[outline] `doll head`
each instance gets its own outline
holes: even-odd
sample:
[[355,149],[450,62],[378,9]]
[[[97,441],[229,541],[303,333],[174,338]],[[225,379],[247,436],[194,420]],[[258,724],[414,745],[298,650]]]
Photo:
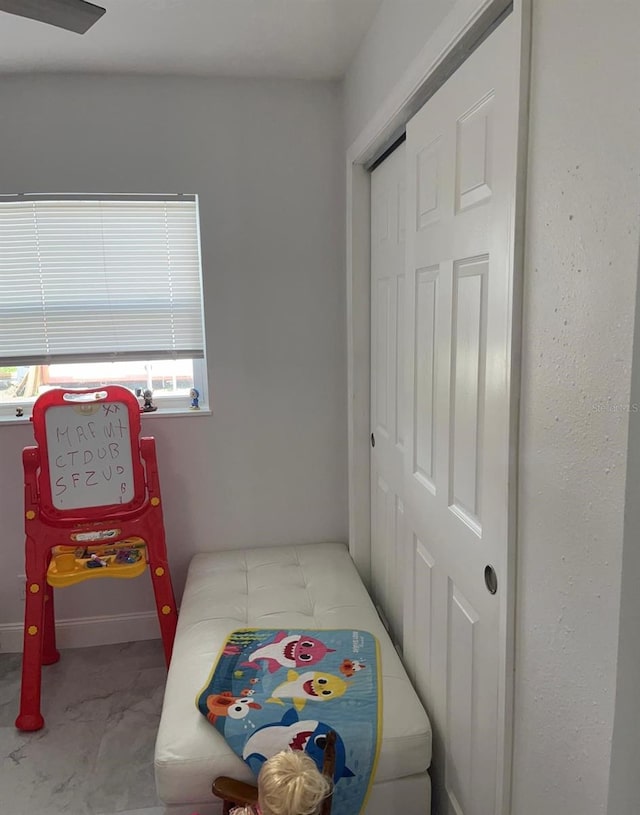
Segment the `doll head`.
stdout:
[[318,769],[314,761],[305,753],[298,751],[283,751],[273,756],[263,764],[258,779],[259,804],[262,815],[317,815],[322,802],[331,792],[331,782]]

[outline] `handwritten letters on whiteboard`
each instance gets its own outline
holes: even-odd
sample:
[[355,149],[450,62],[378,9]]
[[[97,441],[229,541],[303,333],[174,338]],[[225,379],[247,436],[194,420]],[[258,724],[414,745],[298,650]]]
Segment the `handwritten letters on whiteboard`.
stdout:
[[134,493],[129,418],[126,404],[119,402],[50,407],[45,415],[51,490],[53,505],[58,509],[70,509],[84,507],[95,507],[127,503],[133,499]]

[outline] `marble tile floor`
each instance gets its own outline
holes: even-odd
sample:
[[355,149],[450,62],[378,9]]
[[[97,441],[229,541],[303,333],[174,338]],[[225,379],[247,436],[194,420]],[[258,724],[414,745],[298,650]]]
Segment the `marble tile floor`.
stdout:
[[163,815],[164,809],[156,798],[153,765],[154,744],[162,705],[166,673],[161,642],[148,641],[61,651],[61,659],[57,664],[43,668],[42,705],[45,727],[36,733],[21,733],[13,727],[19,703],[21,655],[0,653],[0,814],[10,815]]

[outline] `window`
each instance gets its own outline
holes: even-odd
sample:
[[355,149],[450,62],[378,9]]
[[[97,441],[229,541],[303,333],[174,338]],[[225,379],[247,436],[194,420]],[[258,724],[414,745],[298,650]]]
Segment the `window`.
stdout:
[[117,382],[135,390],[151,389],[158,405],[188,407],[190,389],[196,387],[206,405],[202,295],[197,196],[152,196],[22,195],[0,197],[0,412],[27,406],[45,389],[58,386],[91,387]]

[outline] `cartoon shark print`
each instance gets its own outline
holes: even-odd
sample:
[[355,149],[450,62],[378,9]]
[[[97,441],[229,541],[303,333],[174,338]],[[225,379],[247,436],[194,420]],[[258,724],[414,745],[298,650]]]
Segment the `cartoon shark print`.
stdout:
[[[248,739],[243,750],[243,758],[257,776],[261,766],[266,760],[280,751],[289,749],[304,751],[314,760],[319,769],[322,769],[324,747],[327,733],[332,729],[325,723],[315,720],[300,720],[294,709],[289,709],[283,716],[280,722],[265,725],[257,729]],[[344,742],[336,731],[336,759],[334,777],[334,784],[341,778],[353,777],[354,773],[346,766],[346,751]]]
[[283,705],[282,698],[292,699],[295,709],[300,711],[309,700],[325,701],[342,696],[346,692],[348,685],[344,680],[332,674],[316,672],[306,672],[300,675],[290,669],[287,674],[287,681],[279,685],[272,691],[272,695],[266,702],[276,702]]
[[225,691],[219,694],[211,694],[206,699],[206,704],[208,712],[207,717],[210,722],[214,725],[219,717],[228,717],[234,719],[242,719],[246,717],[251,709],[257,710],[261,709],[261,705],[246,697],[236,697],[229,691]]
[[320,661],[328,653],[334,652],[335,649],[328,648],[319,640],[313,637],[298,634],[287,635],[285,631],[280,631],[275,636],[273,640],[265,644],[249,655],[249,661],[241,663],[241,667],[261,668],[259,661],[265,661],[268,672],[273,673],[282,667],[291,668],[314,665]]

